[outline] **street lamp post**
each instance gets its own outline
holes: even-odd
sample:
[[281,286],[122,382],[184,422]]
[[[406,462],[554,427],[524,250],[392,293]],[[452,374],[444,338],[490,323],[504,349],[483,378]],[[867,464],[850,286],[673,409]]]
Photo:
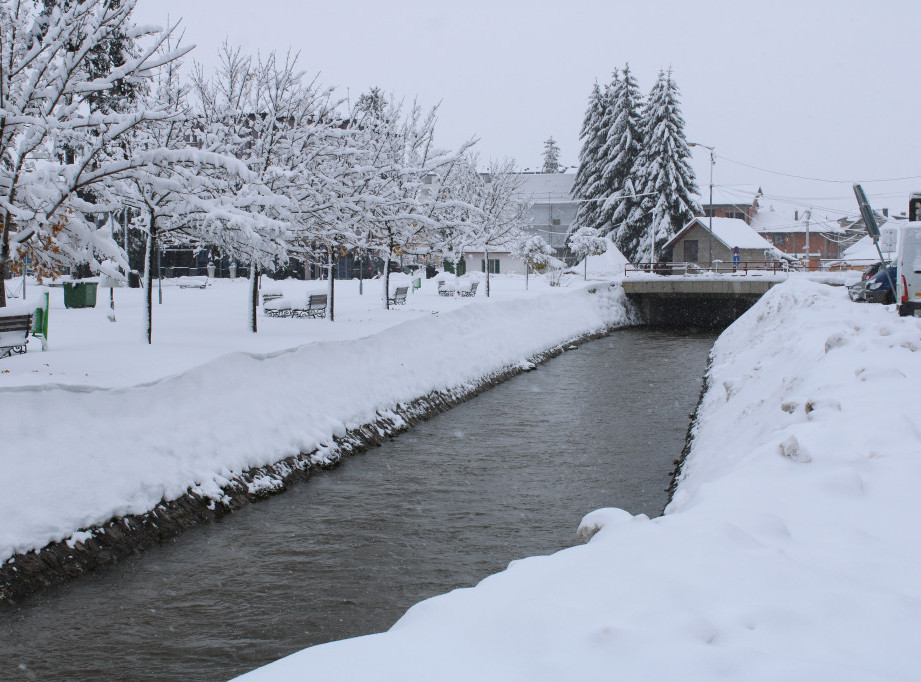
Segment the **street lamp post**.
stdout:
[[688,145],[691,146],[702,147],[709,150],[710,156],[710,170],[709,193],[709,203],[710,205],[708,226],[709,234],[708,256],[709,262],[709,268],[712,269],[713,263],[712,254],[713,238],[712,221],[714,209],[713,208],[713,166],[715,165],[714,156],[714,147],[694,142],[689,142]]

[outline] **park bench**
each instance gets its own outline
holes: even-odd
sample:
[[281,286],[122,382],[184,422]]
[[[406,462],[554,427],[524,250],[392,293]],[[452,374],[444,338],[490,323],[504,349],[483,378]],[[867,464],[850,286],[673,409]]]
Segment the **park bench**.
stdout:
[[263,308],[265,316],[270,317],[291,317],[294,305],[290,300],[277,297],[264,302]]
[[406,299],[408,291],[408,287],[404,286],[405,287],[397,287],[394,296],[388,298],[388,303],[395,305],[402,305],[406,303]]
[[437,291],[440,296],[444,296],[446,297],[453,296],[455,291],[453,287],[446,285],[445,280],[439,280],[437,283]]
[[283,294],[279,291],[268,291],[263,294],[263,304],[264,304],[270,301],[276,300],[283,297]]
[[269,317],[306,317],[315,318],[324,317],[327,309],[327,294],[313,294],[308,296],[305,304],[297,304],[288,299],[281,299],[271,300],[264,304],[264,314]]
[[0,317],[0,358],[4,358],[15,353],[21,354],[26,352],[29,335],[32,330],[32,314],[23,314],[21,315],[13,315]]
[[307,308],[292,308],[292,316],[316,318],[325,317],[328,299],[326,294],[314,294],[309,296]]
[[178,278],[178,284],[180,288],[193,288],[204,289],[208,286],[209,278],[207,277],[194,277],[185,276]]
[[469,289],[460,291],[461,296],[468,297],[472,297],[476,295],[478,284],[477,280],[471,284]]

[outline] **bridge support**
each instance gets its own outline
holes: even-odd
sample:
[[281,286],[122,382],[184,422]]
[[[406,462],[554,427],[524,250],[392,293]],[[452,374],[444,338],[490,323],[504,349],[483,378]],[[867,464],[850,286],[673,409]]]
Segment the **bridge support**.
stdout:
[[646,324],[653,326],[688,328],[725,328],[746,311],[779,280],[775,279],[740,280],[716,280],[658,278],[647,280],[625,280],[623,284],[627,296],[638,308]]

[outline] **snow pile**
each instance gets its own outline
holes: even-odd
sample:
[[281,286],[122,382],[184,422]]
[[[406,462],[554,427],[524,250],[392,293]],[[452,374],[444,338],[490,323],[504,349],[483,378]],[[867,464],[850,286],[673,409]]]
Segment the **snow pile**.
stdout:
[[692,448],[679,489],[665,516],[652,520],[612,508],[587,514],[579,531],[589,544],[517,562],[473,588],[456,590],[413,606],[389,632],[310,648],[244,676],[246,680],[628,680],[917,680],[917,652],[921,639],[921,550],[915,529],[921,514],[921,419],[913,399],[921,382],[921,321],[897,318],[889,307],[850,304],[843,291],[797,278],[777,286],[718,339]]
[[[204,364],[147,383],[112,387],[46,383],[1,389],[0,456],[0,559],[63,539],[115,516],[149,511],[163,499],[175,499],[191,487],[202,494],[220,497],[220,485],[239,472],[329,444],[333,436],[377,419],[377,413],[436,391],[465,386],[575,337],[629,321],[621,287],[598,286],[523,299],[475,302],[413,319],[362,338],[330,340],[267,353],[241,352],[223,355]],[[318,329],[335,326],[317,321]],[[44,355],[30,353],[32,363]]]

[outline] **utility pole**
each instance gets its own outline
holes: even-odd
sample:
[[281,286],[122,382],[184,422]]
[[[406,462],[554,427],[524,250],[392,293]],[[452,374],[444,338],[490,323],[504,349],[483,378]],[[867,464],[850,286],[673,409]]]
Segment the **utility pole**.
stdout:
[[709,269],[712,270],[713,262],[712,256],[713,238],[712,220],[714,211],[713,204],[713,168],[715,164],[714,153],[714,147],[694,142],[689,142],[687,146],[693,146],[702,147],[709,150],[710,156],[709,202],[710,208],[709,212],[708,229],[709,233],[708,238],[708,253]]
[[805,225],[806,229],[805,238],[806,260],[807,264],[807,271],[809,270],[811,265],[810,258],[810,244],[809,223],[811,216],[811,209],[807,209],[805,212]]

